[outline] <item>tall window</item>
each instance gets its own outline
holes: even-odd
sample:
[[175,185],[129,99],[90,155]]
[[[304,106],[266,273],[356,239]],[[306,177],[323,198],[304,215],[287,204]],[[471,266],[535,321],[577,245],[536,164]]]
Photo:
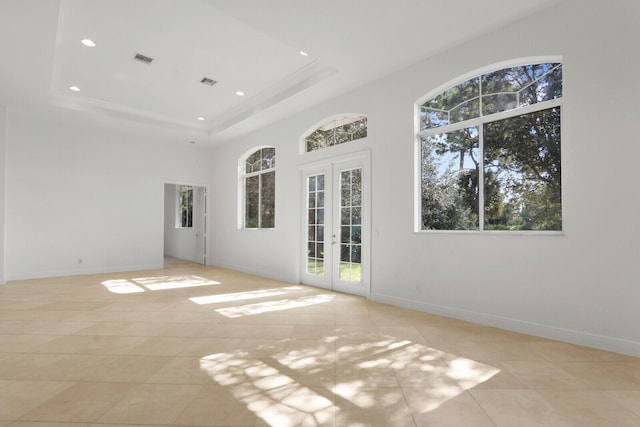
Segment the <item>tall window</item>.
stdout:
[[244,228],[254,229],[263,228],[275,228],[275,148],[271,147],[259,149],[250,154],[244,162],[244,168],[242,178],[242,186],[244,193]]
[[353,116],[344,116],[330,120],[308,134],[304,139],[305,147],[305,151],[309,152],[328,147],[367,137],[367,117],[360,115]]
[[178,206],[177,225],[175,225],[179,228],[191,228],[193,225],[193,186],[181,185],[179,187],[177,205]]
[[562,230],[560,137],[562,90],[562,65],[558,63],[536,63],[492,71],[464,81],[421,103],[418,109],[420,127],[418,132],[420,175],[420,230]]

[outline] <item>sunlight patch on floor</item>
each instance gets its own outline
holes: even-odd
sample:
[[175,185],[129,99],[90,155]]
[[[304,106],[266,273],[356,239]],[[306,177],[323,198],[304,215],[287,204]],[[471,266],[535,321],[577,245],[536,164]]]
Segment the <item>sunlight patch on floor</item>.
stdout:
[[135,282],[142,285],[151,291],[159,290],[186,288],[215,285],[221,284],[220,283],[197,275],[178,275],[176,276],[162,276],[138,278],[131,279]]
[[178,276],[162,276],[148,277],[129,279],[117,279],[104,281],[101,283],[105,288],[111,292],[121,294],[136,293],[145,292],[145,288],[152,291],[188,288],[222,284],[219,282],[195,275],[180,275]]
[[128,280],[124,279],[117,279],[113,280],[108,280],[101,283],[106,289],[113,293],[120,294],[140,293],[146,291],[143,288],[134,284]]
[[216,312],[230,318],[235,318],[239,317],[293,309],[330,302],[336,297],[328,294],[321,294],[319,295],[307,296],[294,299],[286,299],[275,301],[270,301],[240,306],[231,307],[216,309]]
[[[331,352],[322,340],[314,347],[280,352],[270,358],[258,359],[249,357],[243,352],[235,352],[211,354],[200,359],[200,369],[225,388],[251,411],[268,425],[274,427],[331,425],[336,419],[349,425],[352,420],[360,419],[371,411],[385,410],[391,413],[402,406],[404,397],[391,383],[389,389],[370,387],[367,380],[392,367],[398,378],[406,370],[419,381],[432,382],[435,391],[415,409],[422,413],[433,411],[467,390],[481,384],[500,372],[497,368],[409,341],[386,338],[361,342],[357,345],[345,345],[338,348],[339,359],[331,358]],[[356,371],[355,379],[342,379],[332,370],[348,365]],[[315,386],[305,385],[305,377],[311,373],[316,377]],[[336,377],[335,387],[329,380],[324,385],[321,379],[323,374],[328,378]]]
[[303,290],[304,288],[300,286],[291,286],[285,287],[278,288],[257,290],[241,292],[195,297],[189,298],[191,301],[200,305],[213,304],[246,300],[283,295],[296,291]]
[[219,384],[227,387],[234,397],[245,404],[248,409],[270,426],[279,427],[315,426],[324,425],[333,421],[334,412],[332,400],[319,394],[308,387],[299,384],[292,378],[282,373],[277,369],[261,360],[244,358],[240,355],[233,353],[220,353],[203,357],[200,361],[201,370],[207,373]]

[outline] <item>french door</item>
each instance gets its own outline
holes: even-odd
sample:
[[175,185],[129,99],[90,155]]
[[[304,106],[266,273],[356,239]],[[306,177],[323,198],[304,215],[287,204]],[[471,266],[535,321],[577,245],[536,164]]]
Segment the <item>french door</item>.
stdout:
[[369,159],[367,154],[359,157],[321,164],[303,169],[302,174],[303,204],[302,208],[303,230],[301,277],[303,283],[329,289],[369,297],[369,169]]

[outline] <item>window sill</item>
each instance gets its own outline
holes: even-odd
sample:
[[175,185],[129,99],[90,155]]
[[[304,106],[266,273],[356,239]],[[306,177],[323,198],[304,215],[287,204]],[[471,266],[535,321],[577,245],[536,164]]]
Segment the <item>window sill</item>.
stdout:
[[497,230],[486,230],[482,231],[478,230],[419,230],[414,232],[414,234],[441,234],[474,235],[488,235],[511,236],[565,236],[565,231],[545,231],[541,230],[533,231],[519,231]]

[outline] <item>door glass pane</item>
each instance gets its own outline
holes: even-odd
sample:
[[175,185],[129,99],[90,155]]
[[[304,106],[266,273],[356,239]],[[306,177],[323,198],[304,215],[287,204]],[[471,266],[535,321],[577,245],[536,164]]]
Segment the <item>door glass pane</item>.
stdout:
[[307,178],[307,206],[308,216],[307,263],[307,274],[324,276],[324,227],[322,227],[324,215],[324,175],[315,175]]
[[361,226],[355,226],[355,225],[351,227],[351,243],[357,245],[361,244]]
[[361,167],[356,169],[341,171],[340,176],[340,272],[340,280],[361,283],[361,227],[362,173]]

